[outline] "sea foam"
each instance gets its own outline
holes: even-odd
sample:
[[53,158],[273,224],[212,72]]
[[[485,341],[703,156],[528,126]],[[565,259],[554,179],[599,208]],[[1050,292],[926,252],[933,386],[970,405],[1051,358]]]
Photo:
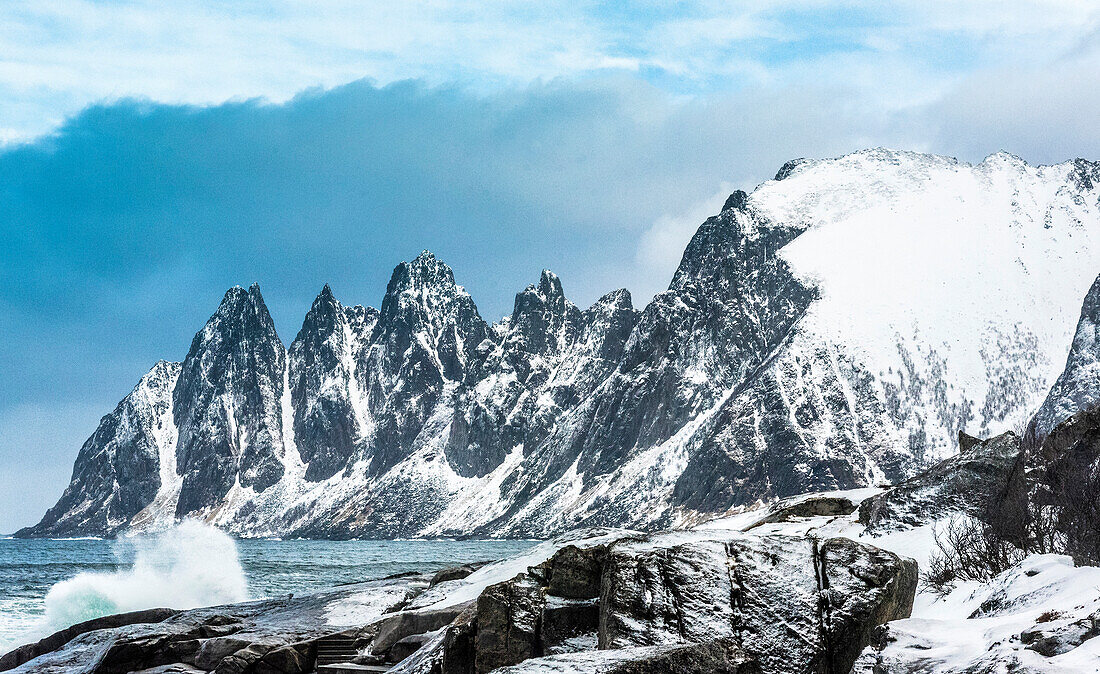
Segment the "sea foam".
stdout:
[[132,546],[133,562],[131,567],[108,573],[86,572],[54,585],[45,598],[47,623],[53,629],[60,629],[76,623],[110,614],[157,607],[184,609],[243,601],[248,598],[247,583],[234,540],[220,530],[190,519],[162,532],[119,541],[119,546]]

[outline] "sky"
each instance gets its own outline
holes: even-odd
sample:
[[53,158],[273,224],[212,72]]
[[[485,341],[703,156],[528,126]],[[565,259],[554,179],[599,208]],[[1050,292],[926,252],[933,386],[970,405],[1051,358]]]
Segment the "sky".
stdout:
[[77,450],[99,422],[158,359],[179,360],[228,287],[259,282],[283,341],[291,342],[313,298],[325,282],[345,304],[379,304],[393,266],[429,248],[450,265],[489,321],[509,313],[514,295],[548,267],[560,275],[568,297],[583,307],[611,289],[628,287],[638,307],[666,286],[691,233],[736,188],[752,189],[791,158],[834,156],[874,145],[933,152],[975,161],[1003,149],[1036,164],[1100,156],[1100,9],[1091,1],[1054,0],[719,2],[377,2],[322,0],[283,2],[8,0],[0,4],[0,533],[35,522],[66,486]]

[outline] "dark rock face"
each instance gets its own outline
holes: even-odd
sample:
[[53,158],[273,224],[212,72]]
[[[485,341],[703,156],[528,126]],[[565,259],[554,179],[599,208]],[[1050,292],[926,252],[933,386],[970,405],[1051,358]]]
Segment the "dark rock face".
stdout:
[[952,511],[979,516],[1001,500],[1008,489],[1011,477],[1021,451],[1019,437],[1009,431],[999,436],[980,441],[960,433],[960,453],[906,480],[881,494],[863,501],[859,508],[859,521],[872,531],[916,527]]
[[719,637],[733,640],[767,672],[803,671],[820,672],[848,672],[861,649],[868,644],[873,626],[910,615],[917,582],[916,564],[890,553],[842,539],[816,540],[779,537],[743,538],[675,543],[674,533],[666,546],[655,542],[623,543],[613,546],[606,566],[600,604],[600,648],[619,648],[705,642]]
[[469,295],[456,284],[450,268],[426,251],[411,262],[398,265],[391,278],[369,346],[359,358],[360,383],[377,424],[369,449],[371,473],[381,474],[409,455],[414,441],[442,394],[444,383],[462,381],[479,345],[490,332]]
[[365,330],[371,329],[376,316],[358,316],[352,311],[346,310],[333,296],[330,287],[326,284],[313,304],[296,338],[288,351],[291,398],[294,411],[294,438],[302,461],[308,464],[305,476],[310,481],[325,480],[345,468],[355,452],[363,434],[355,400],[358,390],[341,384],[354,381],[355,338]]
[[156,608],[107,616],[79,623],[51,635],[34,643],[22,646],[0,657],[0,671],[6,671],[24,664],[43,654],[52,652],[62,647],[80,635],[97,630],[108,629],[129,625],[161,622],[177,614],[176,609]]
[[889,552],[842,538],[833,538],[821,542],[818,552],[823,592],[821,610],[824,616],[824,672],[849,672],[863,648],[871,643],[875,628],[887,622],[911,616],[919,572],[915,562],[900,558]]
[[[1090,409],[1100,404],[1100,276],[1091,287],[1083,301],[1080,317],[1063,372],[1057,379],[1044,402],[1029,424],[1024,436],[1025,446],[1038,447],[1056,426],[1080,411]],[[1087,178],[1088,172],[1081,174]]]
[[1059,550],[1071,555],[1077,564],[1094,565],[1100,563],[1100,408],[1094,407],[1077,413],[1054,428],[1039,446],[1026,447],[1015,464],[1008,489],[1001,505],[1004,510],[1018,515],[1016,519],[1031,518],[1037,507],[1049,509],[1055,529],[1063,540]]
[[548,596],[543,612],[540,638],[543,652],[549,655],[595,649],[598,642],[599,610],[598,602],[594,600],[571,600]]
[[[613,372],[541,441],[528,453],[525,443],[524,473],[504,488],[517,509],[576,465],[586,484],[593,484],[597,477],[612,473],[646,448],[661,444],[714,404],[723,392],[746,384],[787,335],[814,297],[816,292],[796,279],[775,252],[798,232],[781,228],[760,229],[751,211],[731,208],[708,220],[692,238],[668,291],[657,295],[636,321]],[[706,452],[692,454],[673,495],[673,505],[698,506],[696,495],[708,487],[711,458]],[[637,513],[625,512],[610,506],[596,524],[628,523]],[[539,531],[543,522],[533,521],[506,531],[518,536]],[[732,506],[740,494],[725,494],[715,499],[714,509]],[[708,425],[698,432],[702,443],[716,430]]]
[[571,599],[587,599],[599,597],[602,571],[607,554],[607,546],[600,545],[582,548],[575,545],[567,545],[557,552],[548,562],[547,592],[554,596]]
[[436,610],[410,611],[403,611],[383,620],[380,625],[371,645],[371,651],[376,654],[385,654],[398,642],[408,637],[434,631],[446,626],[455,620],[469,606],[465,604]]
[[739,191],[693,237],[667,290],[638,312],[627,290],[616,290],[583,311],[567,299],[560,279],[548,270],[516,296],[511,316],[490,327],[448,266],[427,251],[395,268],[379,310],[341,305],[327,286],[318,294],[288,351],[282,347],[258,288],[232,289],[196,339],[170,388],[163,434],[153,416],[116,410],[83,450],[67,494],[27,536],[72,533],[110,534],[191,514],[207,516],[236,535],[328,538],[484,535],[539,538],[581,526],[623,526],[649,531],[760,499],[864,486],[881,477],[901,481],[920,459],[918,452],[898,442],[898,416],[875,376],[838,345],[804,327],[818,289],[794,274],[780,252],[808,226],[807,221],[771,222],[753,196]]
[[176,452],[177,470],[183,481],[176,512],[181,516],[218,505],[236,481],[260,492],[276,483],[283,476],[283,431],[280,404],[284,384],[285,352],[257,285],[246,291],[238,287],[227,292],[218,310],[194,339],[173,393],[173,406],[179,437]]
[[[876,625],[910,615],[917,582],[916,563],[879,549],[840,538],[824,540],[779,536],[758,536],[717,532],[673,532],[645,537],[624,535],[610,543],[568,545],[528,572],[483,590],[475,609],[423,644],[397,671],[406,672],[466,672],[664,672],[740,671],[766,674],[846,672],[872,638]],[[588,579],[598,566],[598,595],[592,598],[564,598],[558,594],[590,595],[589,583],[562,583],[554,593],[553,578]]]
[[489,562],[481,562],[479,563],[467,564],[456,567],[452,567],[440,570],[431,578],[430,585],[434,586],[440,583],[455,580],[460,580],[467,577]]
[[484,674],[500,667],[515,664],[542,654],[540,638],[543,607],[545,603],[545,590],[530,577],[522,576],[487,588],[477,600],[477,629],[475,666],[478,674]]
[[840,516],[852,514],[858,508],[850,499],[843,497],[818,496],[802,499],[796,499],[792,502],[788,501],[780,501],[770,508],[768,514],[746,529],[747,530],[766,524],[784,522],[797,518],[820,516]]

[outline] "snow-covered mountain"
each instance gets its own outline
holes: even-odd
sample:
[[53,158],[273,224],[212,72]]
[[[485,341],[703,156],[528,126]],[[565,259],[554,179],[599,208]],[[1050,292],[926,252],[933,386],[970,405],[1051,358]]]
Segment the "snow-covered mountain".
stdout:
[[231,289],[181,364],[159,363],[82,447],[69,489],[41,523],[21,535],[110,534],[196,516],[245,536],[383,537],[449,535],[542,536],[588,523],[650,529],[684,524],[760,499],[895,481],[954,451],[959,429],[983,435],[1023,426],[1060,372],[1081,299],[1100,267],[1100,165],[1081,160],[1036,168],[1003,153],[974,166],[945,157],[871,149],[836,159],[792,161],[750,194],[737,192],[696,231],[668,288],[639,311],[625,290],[613,291],[583,311],[567,300],[559,279],[549,272],[517,295],[512,316],[489,326],[446,265],[427,252],[395,269],[380,310],[342,306],[325,286],[288,350],[278,338],[257,287]]

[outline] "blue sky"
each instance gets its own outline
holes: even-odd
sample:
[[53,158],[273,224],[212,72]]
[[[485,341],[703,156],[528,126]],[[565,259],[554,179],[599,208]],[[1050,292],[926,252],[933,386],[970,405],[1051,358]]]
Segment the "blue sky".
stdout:
[[291,341],[315,293],[328,281],[344,303],[378,304],[393,265],[428,247],[449,263],[490,320],[509,312],[512,296],[547,266],[561,274],[567,293],[582,307],[611,288],[630,287],[639,306],[665,285],[692,231],[732,190],[768,179],[787,158],[834,155],[875,144],[938,152],[975,160],[1002,148],[1037,163],[1100,155],[1100,14],[1087,2],[923,2],[375,3],[331,0],[273,3],[10,0],[0,5],[0,532],[35,521],[66,485],[76,451],[98,422],[158,358],[179,359],[228,286],[260,282],[284,341]]

